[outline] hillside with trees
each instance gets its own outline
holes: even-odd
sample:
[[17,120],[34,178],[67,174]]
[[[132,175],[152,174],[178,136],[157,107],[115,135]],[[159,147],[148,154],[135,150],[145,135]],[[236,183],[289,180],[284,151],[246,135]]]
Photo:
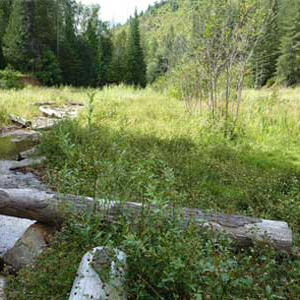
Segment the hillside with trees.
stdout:
[[[3,0],[0,4],[0,20],[1,24],[0,41],[1,48],[0,55],[0,64],[2,68],[8,67],[24,73],[29,73],[37,77],[43,85],[63,85],[101,87],[108,84],[125,82],[145,86],[145,67],[139,68],[144,64],[143,53],[140,42],[139,33],[138,17],[134,16],[131,20],[132,25],[124,40],[123,49],[119,50],[112,42],[113,38],[109,24],[100,20],[100,5],[85,6],[72,0],[64,0],[60,1],[52,0],[31,0],[27,1],[19,0]],[[122,68],[123,72],[117,71],[118,67]],[[120,62],[120,50],[122,63]],[[141,77],[141,83],[137,79]]]
[[6,300],[84,300],[88,299],[125,300],[290,300],[299,299],[300,291],[300,67],[300,0],[165,0],[156,2],[143,12],[135,11],[125,24],[111,24],[102,20],[102,8],[98,5],[84,5],[78,0],[0,0],[0,300],[5,292]]
[[[31,0],[27,1],[17,0],[3,0],[0,4],[0,21],[1,25],[0,38],[0,65],[2,69],[8,66],[21,72],[34,74],[45,85],[53,85],[66,84],[76,86],[88,86],[99,87],[113,83],[118,84],[122,82],[137,84],[141,86],[154,82],[161,76],[167,74],[170,78],[170,71],[182,63],[182,60],[191,55],[190,51],[199,29],[196,24],[197,18],[205,8],[201,7],[207,1],[174,0],[157,2],[139,15],[135,15],[124,25],[118,25],[112,28],[109,23],[101,21],[99,17],[101,10],[100,6],[86,6],[73,0],[64,0],[60,1],[52,0]],[[262,31],[262,35],[254,50],[253,57],[247,67],[248,85],[259,88],[267,84],[278,83],[288,85],[298,84],[300,80],[300,72],[297,67],[299,56],[298,30],[300,5],[299,0],[290,0],[287,6],[286,0],[267,0],[265,14],[271,13]],[[135,65],[141,65],[138,74],[134,75]],[[134,76],[141,79],[141,83],[134,80]],[[270,13],[267,8],[272,8]]]

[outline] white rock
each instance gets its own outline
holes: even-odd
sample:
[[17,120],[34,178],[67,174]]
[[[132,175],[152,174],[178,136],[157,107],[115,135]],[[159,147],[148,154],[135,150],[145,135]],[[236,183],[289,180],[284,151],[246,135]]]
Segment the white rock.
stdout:
[[85,300],[89,299],[100,300],[123,300],[127,299],[126,293],[124,289],[126,264],[126,254],[116,249],[112,249],[105,247],[98,247],[87,253],[83,258],[80,264],[78,272],[73,285],[69,300]]

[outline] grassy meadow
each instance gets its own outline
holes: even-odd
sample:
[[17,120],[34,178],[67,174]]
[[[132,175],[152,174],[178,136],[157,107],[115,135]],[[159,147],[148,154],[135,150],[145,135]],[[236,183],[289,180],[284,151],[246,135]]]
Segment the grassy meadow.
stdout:
[[[31,119],[39,114],[33,102],[55,101],[59,104],[78,101],[86,104],[78,119],[64,122],[43,136],[40,151],[48,156],[46,171],[46,180],[56,191],[124,201],[133,201],[160,205],[171,204],[177,207],[194,207],[209,210],[287,221],[295,233],[295,254],[299,245],[300,221],[300,103],[299,98],[300,88],[286,89],[245,90],[240,119],[235,135],[230,138],[225,138],[218,123],[211,124],[207,116],[188,110],[184,103],[167,94],[155,92],[150,88],[139,90],[123,86],[95,90],[75,89],[67,87],[61,89],[47,88],[29,88],[19,91],[0,91],[0,125],[8,125],[8,114],[13,113]],[[256,246],[250,250],[237,250],[226,237],[196,232],[195,228],[180,229],[176,221],[165,220],[163,215],[147,217],[135,232],[130,225],[128,219],[115,226],[103,225],[97,217],[85,216],[66,224],[49,249],[41,256],[36,269],[25,268],[16,279],[10,281],[8,291],[10,299],[29,299],[28,294],[34,294],[34,299],[67,299],[81,256],[92,247],[98,245],[112,245],[125,250],[129,257],[128,299],[297,299],[300,293],[300,260],[294,255],[276,254],[273,249]],[[55,278],[51,277],[62,263],[65,267]],[[87,92],[96,92],[93,102]]]

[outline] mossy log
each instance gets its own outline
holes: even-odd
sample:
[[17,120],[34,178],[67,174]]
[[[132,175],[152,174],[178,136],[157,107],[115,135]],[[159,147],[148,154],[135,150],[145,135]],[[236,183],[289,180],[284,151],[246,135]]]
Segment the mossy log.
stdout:
[[[44,223],[53,224],[61,224],[68,216],[67,212],[74,212],[78,213],[86,211],[93,208],[107,217],[109,221],[112,221],[122,214],[126,214],[137,220],[147,213],[155,211],[159,208],[151,206],[146,206],[140,203],[129,202],[123,203],[111,201],[95,200],[92,198],[69,195],[64,195],[56,193],[51,193],[28,189],[0,189],[0,214],[34,220]],[[274,221],[235,215],[229,215],[217,213],[207,213],[197,209],[191,209],[183,208],[178,212],[182,218],[184,226],[193,223],[200,227],[210,228],[214,230],[227,233],[236,241],[239,246],[246,246],[251,245],[252,241],[257,241],[272,245],[279,250],[290,251],[292,246],[293,237],[292,232],[287,223],[282,221]],[[173,208],[165,208],[164,215],[173,215]]]

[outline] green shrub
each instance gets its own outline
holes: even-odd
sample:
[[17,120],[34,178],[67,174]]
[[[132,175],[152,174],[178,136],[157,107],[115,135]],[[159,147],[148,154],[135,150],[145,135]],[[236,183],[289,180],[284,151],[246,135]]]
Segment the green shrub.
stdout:
[[21,74],[18,72],[8,68],[4,70],[0,70],[0,88],[3,89],[13,89],[11,88],[20,89],[24,87],[24,86],[20,80],[19,79],[19,78]]
[[54,54],[51,50],[47,50],[43,52],[41,61],[39,67],[38,65],[39,72],[38,70],[35,74],[39,80],[43,85],[50,86],[57,85],[61,84],[62,80],[62,73],[59,62],[58,61]]
[[175,217],[169,219],[162,213],[145,214],[140,222],[131,218],[122,218],[114,225],[109,225],[105,219],[91,215],[90,217],[76,218],[65,224],[62,230],[53,241],[50,248],[45,251],[39,258],[36,264],[23,269],[16,278],[10,277],[7,289],[9,300],[63,300],[67,299],[81,259],[86,252],[99,245],[114,247],[126,252],[128,265],[126,285],[129,299],[147,300],[152,299],[184,300],[191,299],[230,299],[234,300],[255,299],[294,299],[300,293],[300,287],[298,283],[298,269],[300,265],[300,261],[278,255],[270,248],[264,248],[258,247],[245,251],[235,249],[227,237],[199,229],[192,224],[185,226]]

